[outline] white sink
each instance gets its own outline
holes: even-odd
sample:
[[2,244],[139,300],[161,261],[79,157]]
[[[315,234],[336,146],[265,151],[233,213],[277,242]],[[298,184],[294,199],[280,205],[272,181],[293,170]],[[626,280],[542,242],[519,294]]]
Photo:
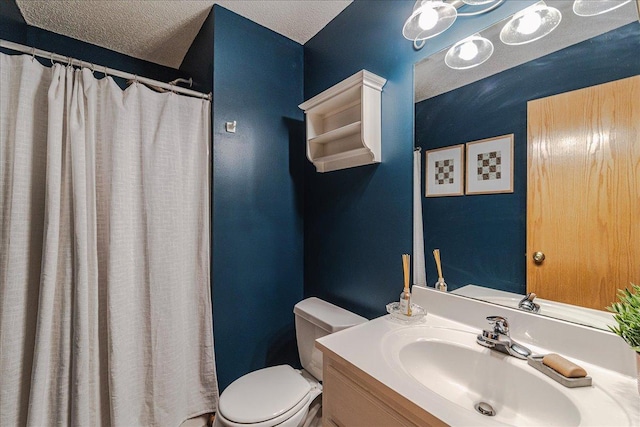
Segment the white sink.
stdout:
[[[446,328],[416,326],[401,329],[385,336],[382,345],[387,355],[386,359],[391,368],[460,407],[460,410],[476,413],[478,422],[484,424],[492,420],[498,425],[531,426],[631,425],[631,421],[623,409],[605,391],[598,387],[596,377],[593,386],[570,389],[562,386],[531,367],[525,361],[482,347],[475,342],[476,333]],[[480,402],[488,403],[495,411],[495,417],[479,414],[474,407]]]

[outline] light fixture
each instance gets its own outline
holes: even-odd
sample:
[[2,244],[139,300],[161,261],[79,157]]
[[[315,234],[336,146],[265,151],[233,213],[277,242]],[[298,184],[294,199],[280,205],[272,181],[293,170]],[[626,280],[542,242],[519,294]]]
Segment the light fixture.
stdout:
[[445,57],[445,64],[452,69],[467,69],[475,67],[483,63],[489,59],[493,53],[494,49],[493,43],[489,40],[477,34],[455,43],[448,51]]
[[[403,27],[403,36],[414,43],[414,48],[419,49],[425,45],[425,40],[436,36],[447,30],[455,21],[460,16],[475,16],[489,12],[502,4],[506,0],[445,0],[417,0],[414,5],[413,12],[406,21]],[[471,12],[460,13],[456,10],[465,4],[472,5],[489,5],[479,10]]]
[[574,13],[579,16],[594,16],[608,12],[623,6],[632,0],[575,0],[573,6]]
[[455,21],[457,17],[457,9],[453,6],[440,0],[419,0],[415,3],[413,12],[406,21],[403,28],[403,36],[408,39],[414,41],[414,45],[419,49],[424,43],[416,45],[416,43],[438,35],[450,27]]
[[543,0],[517,13],[510,19],[500,32],[500,38],[502,42],[508,45],[519,45],[535,41],[545,36],[555,29],[559,24],[562,17],[560,11],[555,8],[547,6]]

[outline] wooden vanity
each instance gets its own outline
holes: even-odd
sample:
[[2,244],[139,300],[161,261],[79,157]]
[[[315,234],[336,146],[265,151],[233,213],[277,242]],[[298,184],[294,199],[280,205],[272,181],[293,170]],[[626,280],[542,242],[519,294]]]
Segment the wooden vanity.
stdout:
[[443,426],[447,425],[426,411],[342,358],[316,341],[316,345],[323,353],[323,426],[330,427],[338,426],[342,427],[361,426],[373,427],[410,426]]

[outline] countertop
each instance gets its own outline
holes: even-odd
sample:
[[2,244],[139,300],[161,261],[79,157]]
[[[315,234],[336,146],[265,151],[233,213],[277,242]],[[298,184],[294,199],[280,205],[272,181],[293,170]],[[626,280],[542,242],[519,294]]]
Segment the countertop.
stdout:
[[[470,326],[438,315],[428,314],[419,324],[405,324],[387,315],[372,320],[367,323],[333,334],[321,338],[316,341],[316,346],[322,350],[329,350],[419,406],[449,425],[460,426],[498,426],[509,425],[479,414],[472,408],[464,408],[446,399],[417,381],[392,362],[391,351],[384,348],[391,337],[408,328],[449,328],[478,334],[479,330]],[[630,425],[640,425],[640,401],[635,378],[583,361],[577,361],[593,379],[593,387],[599,387],[625,410]],[[525,368],[559,388],[570,398],[578,396],[582,393],[579,389],[567,389],[527,365]],[[525,341],[518,341],[530,348],[534,353],[543,354],[554,352],[553,349],[542,348]],[[526,365],[526,361],[509,357],[509,363],[522,363]],[[620,411],[609,406],[604,406],[603,411]],[[583,420],[579,425],[594,425]],[[494,350],[482,349],[489,352]]]

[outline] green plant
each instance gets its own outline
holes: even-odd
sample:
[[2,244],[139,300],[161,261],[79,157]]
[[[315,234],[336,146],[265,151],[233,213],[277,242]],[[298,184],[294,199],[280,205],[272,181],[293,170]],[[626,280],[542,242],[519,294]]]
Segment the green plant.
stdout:
[[627,344],[629,344],[634,351],[640,352],[640,286],[631,283],[633,293],[628,289],[619,290],[617,296],[619,301],[606,308],[613,313],[618,326],[609,326],[610,330],[624,339]]

